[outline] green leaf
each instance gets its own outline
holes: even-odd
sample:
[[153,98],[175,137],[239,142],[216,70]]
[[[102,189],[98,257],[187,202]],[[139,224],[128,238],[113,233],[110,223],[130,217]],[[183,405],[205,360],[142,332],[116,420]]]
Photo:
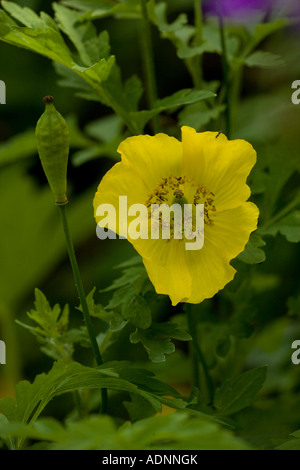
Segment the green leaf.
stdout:
[[80,19],[83,20],[87,19],[94,20],[105,17],[114,15],[118,18],[140,18],[140,5],[139,0],[86,0],[83,2],[80,0],[64,0],[62,3],[67,6],[74,7],[85,14],[82,14]]
[[[7,43],[33,51],[50,58],[71,68],[75,65],[70,53],[70,52],[57,28],[52,23],[50,27],[41,17],[40,21],[35,23],[33,27],[19,27],[5,14],[3,10],[0,10],[0,39]],[[11,7],[12,2],[8,2]],[[2,5],[7,7],[8,6],[2,3]]]
[[[182,30],[190,29],[189,25],[187,25],[188,21],[188,17],[185,13],[181,13],[172,23],[168,23],[167,16],[167,8],[168,6],[166,2],[161,2],[157,3],[153,0],[148,1],[148,13],[151,20],[157,27],[162,34],[162,38],[167,38],[175,42],[178,40],[176,33],[182,33]],[[194,31],[194,28],[191,29]]]
[[[160,401],[166,401],[157,394],[157,386],[160,382],[150,377],[151,380],[147,381],[147,391],[144,390],[145,384],[145,377],[150,375],[148,371],[142,374],[137,371],[134,376],[136,377],[136,382],[139,383],[139,377],[142,377],[142,384],[138,386],[131,382],[133,376],[131,373],[131,381],[121,378],[123,367],[121,363],[106,363],[105,367],[101,367],[97,369],[86,367],[74,362],[67,364],[61,361],[54,363],[53,367],[48,374],[42,374],[37,376],[32,384],[26,381],[21,381],[16,388],[16,401],[9,398],[0,400],[0,410],[6,417],[10,421],[15,421],[25,423],[34,423],[47,404],[56,396],[73,391],[81,389],[93,389],[106,388],[117,391],[124,391],[141,395],[148,400],[157,411],[160,411]],[[126,363],[123,373],[128,375],[128,363]],[[167,388],[169,396],[171,392],[170,387]],[[172,404],[172,399],[167,402]],[[162,387],[166,386],[162,383]]]
[[123,271],[122,275],[118,279],[114,280],[112,284],[106,288],[101,290],[101,292],[107,292],[119,289],[119,288],[131,285],[135,285],[137,288],[136,293],[138,294],[141,290],[143,283],[147,279],[147,275],[144,266],[130,266]]
[[179,114],[179,126],[188,126],[192,127],[197,131],[210,122],[210,121],[218,119],[225,109],[225,105],[214,106],[213,108],[209,108],[202,100],[200,102],[186,106]]
[[122,310],[122,315],[125,320],[130,320],[137,328],[146,329],[151,326],[152,320],[151,310],[149,306],[143,297],[136,295],[131,301],[124,305],[124,307]]
[[29,8],[25,7],[24,8],[18,5],[14,2],[6,1],[2,0],[1,5],[10,15],[25,26],[32,28],[40,28],[44,26],[44,22],[34,11]]
[[201,90],[183,89],[163,99],[157,100],[155,103],[155,108],[159,108],[163,110],[169,109],[197,102],[208,98],[215,97],[216,94],[208,90]]
[[149,402],[142,397],[138,395],[132,395],[131,397],[131,401],[129,402],[125,402],[123,403],[128,412],[129,415],[132,422],[138,421],[152,416],[156,413],[154,409]]
[[120,161],[119,156],[116,150],[119,144],[122,139],[117,139],[117,141],[106,144],[99,145],[95,145],[89,148],[83,149],[73,153],[72,158],[72,162],[75,167],[78,167],[92,160],[97,159],[103,157],[110,158],[114,161]]
[[[202,417],[192,417],[180,411],[166,416],[157,416],[140,420],[135,423],[126,422],[118,428],[113,418],[106,416],[91,416],[75,422],[68,421],[64,427],[57,421],[52,418],[44,418],[37,421],[34,426],[14,425],[8,425],[4,427],[2,433],[7,436],[13,436],[37,440],[50,442],[49,449],[54,450],[178,450],[250,450],[249,446],[231,432],[217,424],[213,423]],[[105,464],[108,457],[104,456],[101,462]],[[154,463],[154,458],[149,456],[152,460],[148,460],[148,464]],[[46,445],[43,441],[42,448]]]
[[255,47],[265,39],[269,36],[276,32],[285,27],[290,23],[287,19],[280,18],[271,23],[263,23],[255,26],[255,28],[253,34],[253,42],[251,43],[252,49]]
[[131,118],[135,121],[137,126],[142,130],[147,123],[147,122],[155,116],[165,111],[172,110],[183,106],[189,104],[194,103],[206,99],[211,98],[216,96],[215,93],[208,90],[200,90],[184,89],[177,92],[172,95],[156,101],[153,109],[130,113]]
[[58,82],[57,82],[59,86],[76,90],[75,96],[89,101],[102,102],[102,98],[99,95],[93,88],[93,87],[82,78],[78,75],[74,74],[73,71],[62,65],[58,63],[54,63],[54,67],[56,72],[59,76]]
[[266,244],[262,238],[256,233],[253,233],[250,237],[250,238],[244,250],[238,257],[239,260],[244,262],[248,264],[256,264],[264,262],[266,258],[265,254],[261,247],[265,246]]
[[278,221],[266,228],[262,228],[258,231],[263,235],[268,235],[275,236],[279,233],[286,237],[287,241],[294,243],[300,243],[300,210],[295,210],[286,216],[282,218]]
[[283,66],[287,64],[285,62],[279,55],[264,51],[256,51],[248,56],[245,60],[245,64],[250,67],[257,67],[269,69],[270,68],[282,67]]
[[178,327],[177,325],[170,322],[164,323],[153,323],[151,328],[145,330],[137,329],[130,337],[130,341],[134,344],[141,342],[146,350],[151,361],[156,362],[165,362],[167,354],[171,354],[175,351],[175,347],[171,340],[172,339],[183,341],[187,341],[191,340],[191,336],[185,331]]
[[266,366],[252,369],[244,373],[235,379],[227,379],[220,388],[216,392],[214,405],[221,416],[229,416],[251,405],[254,400],[256,395],[263,385],[266,378]]
[[121,269],[130,267],[138,265],[142,265],[142,258],[139,254],[136,255],[121,263],[114,267],[116,269]]
[[[190,59],[196,56],[199,56],[206,52],[207,53],[215,53],[222,54],[222,47],[219,29],[218,25],[213,23],[208,23],[203,25],[203,43],[198,46],[191,46],[189,41],[183,39],[183,41],[177,43],[178,50],[177,52],[179,59]],[[227,37],[227,45],[229,46],[230,38]],[[193,33],[196,34],[196,29]]]
[[62,311],[58,304],[51,308],[47,299],[43,293],[39,290],[35,288],[35,309],[27,313],[27,316],[38,325],[33,327],[16,320],[17,323],[32,332],[43,346],[42,351],[53,359],[62,359],[66,361],[71,360],[74,349],[73,344],[65,335],[67,333],[69,322],[69,307],[67,304]]
[[[64,78],[59,84],[78,89],[80,96],[86,99],[98,101],[111,108],[120,116],[132,133],[139,133],[141,130],[129,116],[129,112],[136,112],[143,89],[141,82],[137,77],[132,77],[123,84],[120,71],[116,64],[114,56],[110,55],[109,35],[105,30],[97,37],[94,26],[88,22],[83,22],[79,14],[59,4],[55,6],[57,20],[60,26],[74,44],[79,54],[79,59],[74,56],[66,44],[55,22],[42,12],[31,27],[19,27],[4,11],[0,9],[0,40],[16,46],[24,48],[47,57],[61,65],[57,68]],[[79,78],[75,79],[70,72],[76,73]],[[22,10],[18,10],[18,16],[21,15]]]
[[[95,89],[100,93],[101,91],[101,85],[109,76],[114,63],[114,57],[102,58],[96,62],[86,67],[81,66],[75,62],[69,49],[65,43],[57,27],[51,18],[41,14],[40,18],[40,22],[36,22],[33,27],[19,27],[13,24],[6,14],[1,9],[0,14],[0,39],[13,45],[25,48],[49,58],[68,68],[77,74],[91,85]],[[67,28],[64,15],[64,28]],[[70,35],[70,26],[68,22],[68,31]],[[76,38],[77,47],[79,39]],[[75,42],[74,33],[72,37]]]
[[[87,295],[87,302],[89,311],[91,316],[102,320],[109,324],[109,331],[118,331],[124,328],[127,322],[124,319],[117,311],[111,310],[106,310],[101,304],[95,303],[94,298],[96,288],[92,288],[94,289]],[[82,311],[81,305],[77,308]]]
[[62,5],[57,3],[53,3],[53,7],[55,12],[55,19],[59,27],[70,39],[78,51],[80,59],[85,66],[91,66],[105,56],[101,52],[99,39],[98,39],[95,27],[89,22],[77,22],[81,15],[80,13],[65,7]]
[[85,128],[85,133],[90,137],[99,141],[108,143],[112,141],[121,135],[122,130],[123,126],[121,119],[117,115],[112,114],[103,118],[98,119],[87,124]]

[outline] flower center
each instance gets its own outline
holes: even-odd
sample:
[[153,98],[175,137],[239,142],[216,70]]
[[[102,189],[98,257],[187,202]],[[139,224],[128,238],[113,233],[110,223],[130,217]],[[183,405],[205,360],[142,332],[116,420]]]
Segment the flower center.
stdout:
[[[180,204],[183,210],[184,204],[191,204],[195,206],[198,204],[204,204],[204,224],[208,226],[214,226],[214,218],[216,215],[216,208],[214,204],[214,198],[215,196],[205,185],[201,184],[197,185],[194,180],[183,176],[178,177],[170,175],[170,176],[162,179],[155,188],[152,193],[148,195],[146,202],[149,212],[149,217],[151,217],[151,205],[159,205],[166,204],[170,206],[174,204]],[[195,212],[193,209],[193,228],[194,226],[194,218]]]

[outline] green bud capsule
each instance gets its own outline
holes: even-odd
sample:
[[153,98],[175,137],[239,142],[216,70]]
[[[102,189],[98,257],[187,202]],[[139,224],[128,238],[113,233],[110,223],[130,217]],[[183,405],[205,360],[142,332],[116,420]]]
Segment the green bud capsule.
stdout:
[[45,107],[45,111],[37,123],[36,130],[37,147],[40,159],[46,176],[51,189],[55,197],[56,204],[64,204],[68,202],[66,197],[67,187],[67,170],[69,151],[69,133],[67,124],[64,118],[55,108],[53,102],[53,97],[49,96],[44,98]]

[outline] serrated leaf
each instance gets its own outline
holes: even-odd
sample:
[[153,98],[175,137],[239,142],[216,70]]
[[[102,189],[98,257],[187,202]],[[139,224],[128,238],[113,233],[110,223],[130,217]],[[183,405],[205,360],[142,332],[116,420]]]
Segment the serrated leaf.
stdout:
[[77,9],[83,13],[80,19],[83,21],[87,19],[94,20],[105,17],[115,15],[119,18],[140,18],[140,7],[139,0],[118,0],[114,1],[110,0],[86,0],[83,2],[80,0],[64,0],[62,3],[67,6],[69,6]]
[[125,304],[122,310],[122,315],[125,320],[130,320],[137,328],[146,329],[150,327],[152,320],[151,310],[149,306],[142,296],[135,295],[132,300]]
[[82,63],[86,66],[90,66],[99,61],[101,57],[106,57],[102,55],[99,46],[99,42],[95,28],[91,22],[77,22],[81,15],[80,13],[65,7],[62,5],[57,3],[53,3],[56,21],[61,30],[68,36],[78,51]]
[[70,68],[72,68],[74,64],[71,54],[58,30],[44,23],[42,27],[19,27],[13,24],[3,10],[0,10],[0,39],[10,44],[28,49],[50,58]]
[[39,289],[35,289],[35,309],[34,309],[27,313],[28,318],[37,324],[35,326],[30,326],[16,320],[17,323],[25,328],[35,335],[42,346],[41,350],[47,355],[54,359],[62,359],[67,361],[71,359],[74,349],[73,344],[67,340],[65,335],[67,331],[69,323],[69,306],[65,305],[63,311],[58,304],[51,307],[46,297]]
[[[136,285],[141,286],[147,277],[146,272],[144,266],[133,266],[135,267],[130,267],[126,269],[118,279],[114,280],[112,284],[106,288],[101,290],[101,292],[107,292],[115,290],[128,285]],[[139,293],[138,290],[141,291],[138,288],[137,293]]]
[[167,354],[171,354],[175,351],[175,347],[171,340],[171,339],[175,339],[183,341],[187,341],[191,340],[191,336],[185,331],[178,327],[177,325],[170,322],[164,323],[153,323],[151,328],[145,330],[137,329],[130,337],[130,341],[134,344],[141,342],[148,354],[151,361],[156,362],[165,362]]
[[0,39],[10,44],[28,49],[34,52],[38,53],[51,59],[66,67],[76,73],[87,82],[95,89],[100,92],[101,83],[107,79],[110,73],[114,63],[114,57],[112,56],[106,59],[102,58],[95,63],[87,67],[83,67],[75,62],[69,49],[65,43],[59,31],[53,22],[46,22],[44,17],[41,16],[42,26],[26,27],[18,27],[11,23],[3,11],[0,11]]
[[[187,413],[178,412],[163,416],[157,416],[140,420],[135,423],[126,422],[118,428],[113,418],[106,416],[90,416],[76,422],[68,421],[64,427],[57,421],[52,418],[45,418],[38,420],[32,427],[21,425],[8,425],[2,430],[6,435],[50,442],[47,447],[52,450],[134,450],[246,450],[250,450],[249,446],[231,432],[217,424],[210,422],[204,417],[190,417]],[[109,457],[104,455],[102,459],[103,464],[109,463]],[[45,442],[43,442],[41,448],[45,448]],[[148,462],[154,462],[154,456],[150,456],[153,460]]]
[[127,401],[123,403],[128,412],[130,418],[132,422],[133,422],[153,416],[154,413],[155,415],[155,411],[154,409],[149,402],[142,397],[138,395],[132,395],[131,397],[131,401],[129,402]]
[[265,366],[259,368],[248,370],[250,371],[245,372],[236,379],[226,380],[221,387],[221,388],[216,391],[215,400],[214,404],[219,414],[223,416],[229,416],[251,405],[254,400],[256,395],[265,382],[267,370]]
[[286,64],[284,60],[279,55],[264,51],[256,51],[248,56],[245,60],[245,64],[250,67],[254,67],[267,68],[265,69],[280,67],[284,66]]
[[155,101],[155,108],[159,108],[164,110],[185,105],[197,102],[204,99],[211,98],[217,95],[209,90],[202,90],[184,89],[177,92],[172,95],[162,99]]
[[130,113],[131,118],[136,122],[140,129],[143,129],[147,122],[155,116],[165,111],[172,110],[183,106],[189,104],[194,103],[206,99],[211,98],[216,96],[215,93],[208,90],[200,90],[184,89],[177,92],[172,95],[156,101],[153,109]]
[[259,232],[263,235],[270,235],[275,236],[279,233],[286,237],[289,242],[296,243],[300,242],[300,210],[295,210],[288,215],[284,217],[270,226],[266,228],[261,228]]
[[2,0],[1,5],[11,16],[25,26],[32,28],[40,28],[44,26],[44,24],[40,17],[31,9],[26,7],[22,7],[18,5],[14,2],[6,1]]
[[[109,324],[109,331],[118,331],[122,329],[127,323],[121,315],[117,312],[113,310],[107,310],[100,304],[95,303],[94,298],[96,288],[93,288],[91,292],[87,296],[86,300],[87,300],[88,309],[91,316],[102,320]],[[82,311],[81,305],[77,308]]]
[[[56,396],[73,391],[81,389],[93,389],[106,388],[117,391],[123,391],[139,395],[147,399],[158,413],[160,410],[160,403],[167,403],[170,407],[174,403],[175,408],[176,406],[185,407],[184,403],[177,399],[168,399],[163,396],[165,391],[170,396],[178,397],[178,393],[166,385],[153,378],[152,372],[137,369],[130,371],[130,363],[108,363],[96,369],[84,366],[74,362],[67,364],[61,361],[54,363],[52,369],[46,374],[42,374],[37,376],[32,384],[27,381],[20,381],[16,387],[16,401],[9,398],[0,400],[0,410],[10,422],[16,422],[26,424],[33,424],[50,401]],[[130,377],[130,381],[120,377]]]
[[262,238],[256,233],[255,233],[251,235],[249,240],[244,250],[238,257],[239,260],[244,262],[248,264],[256,264],[264,262],[266,258],[265,253],[261,248],[262,247],[266,245],[266,244]]

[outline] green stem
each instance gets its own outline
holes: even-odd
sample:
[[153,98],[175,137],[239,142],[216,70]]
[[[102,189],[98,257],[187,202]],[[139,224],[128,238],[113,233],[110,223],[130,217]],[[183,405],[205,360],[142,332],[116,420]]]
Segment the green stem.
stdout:
[[202,41],[202,27],[203,23],[202,8],[202,0],[194,0],[194,8],[195,22],[196,30],[195,41],[195,45],[201,45]]
[[225,112],[226,134],[229,139],[231,135],[231,116],[230,93],[230,83],[229,70],[228,57],[227,48],[223,18],[221,12],[219,15],[219,23],[221,39],[222,51],[222,63],[223,79],[225,90],[225,100],[226,108]]
[[[146,0],[140,0],[141,5],[142,23],[141,34],[142,38],[143,56],[146,78],[146,82],[149,108],[152,109],[154,108],[157,97],[157,86],[156,81],[154,61],[152,40],[151,33],[151,27],[148,15],[147,6]],[[155,133],[159,132],[160,125],[159,120],[159,115],[153,117],[153,129]]]
[[[61,219],[66,241],[68,252],[73,273],[81,304],[83,314],[95,358],[97,365],[99,366],[103,364],[103,362],[94,331],[90,316],[85,293],[79,269],[69,228],[68,220],[67,218],[66,203],[58,205],[60,213]],[[106,388],[101,390],[102,398],[102,412],[106,414],[107,406],[107,392]]]
[[[194,40],[194,46],[196,47],[201,45],[203,41],[202,31],[203,27],[202,6],[202,0],[194,0],[194,10],[195,24],[196,32]],[[192,63],[191,64],[192,74],[194,85],[196,89],[202,89],[202,55],[198,54],[195,57],[191,59]]]
[[197,357],[202,367],[206,383],[207,390],[208,394],[208,399],[209,403],[213,403],[214,392],[214,388],[212,380],[210,376],[208,367],[204,356],[198,341],[197,332],[197,323],[194,317],[191,304],[186,304],[186,310],[188,322],[189,332],[192,338],[192,343],[194,350],[195,354],[194,359],[194,381],[195,385],[199,388],[199,375],[198,362]]

